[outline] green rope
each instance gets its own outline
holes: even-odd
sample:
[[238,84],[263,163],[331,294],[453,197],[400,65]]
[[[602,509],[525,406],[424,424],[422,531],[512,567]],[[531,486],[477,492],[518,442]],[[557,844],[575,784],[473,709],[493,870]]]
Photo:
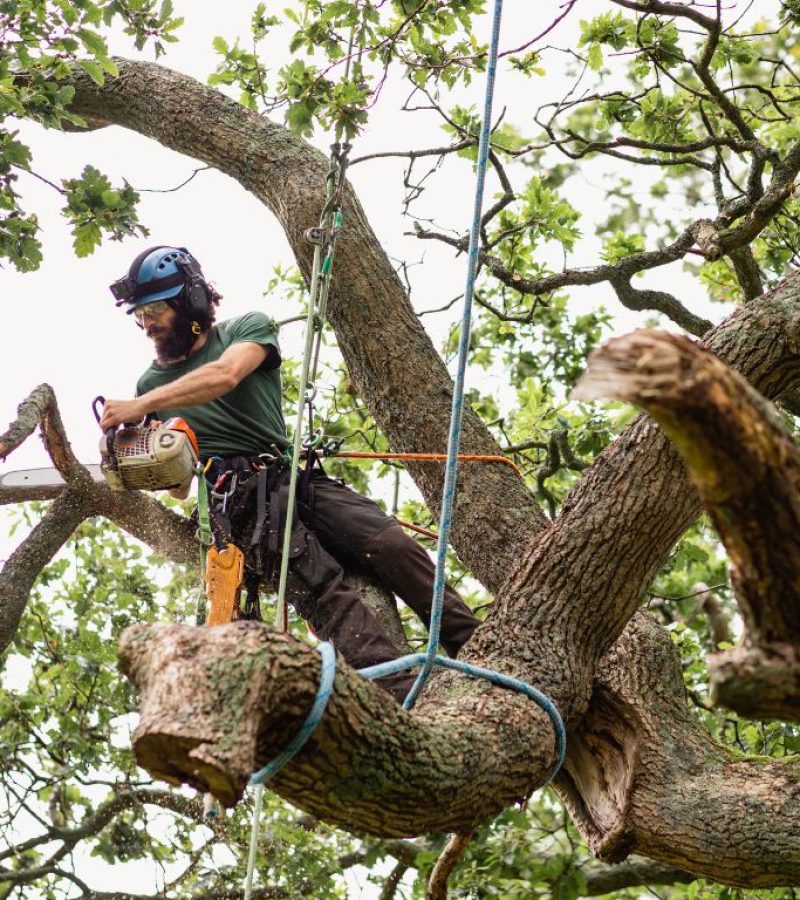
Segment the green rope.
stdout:
[[[303,445],[302,437],[306,404],[312,400],[319,357],[322,329],[325,318],[337,237],[342,224],[341,201],[348,159],[349,145],[333,144],[326,182],[326,200],[316,234],[305,335],[305,345],[302,363],[290,466],[290,480],[282,549],[275,619],[275,627],[285,631],[287,626],[285,615],[285,599],[288,574],[292,522],[294,514],[296,488]],[[258,783],[254,795],[254,809],[243,900],[251,900],[260,821],[263,799],[263,783]],[[323,438],[319,434],[317,443]]]
[[207,610],[204,585],[206,572],[207,550],[213,542],[213,535],[210,522],[207,484],[203,467],[199,465],[195,472],[198,478],[198,504],[197,502],[199,530],[201,590],[198,602],[196,616],[196,624],[201,625],[205,624]]

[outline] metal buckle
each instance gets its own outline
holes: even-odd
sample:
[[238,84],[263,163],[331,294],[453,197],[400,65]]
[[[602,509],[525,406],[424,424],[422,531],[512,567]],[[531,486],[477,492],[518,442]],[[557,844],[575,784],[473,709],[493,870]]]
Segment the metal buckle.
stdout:
[[215,489],[209,490],[209,495],[217,502],[222,501],[221,510],[224,515],[226,511],[228,500],[236,490],[238,483],[238,477],[236,473],[229,470],[222,475],[217,484],[224,478],[231,474],[230,484],[227,491],[222,492]]
[[306,229],[303,234],[305,240],[310,244],[322,246],[327,242],[327,230],[323,227],[318,226]]

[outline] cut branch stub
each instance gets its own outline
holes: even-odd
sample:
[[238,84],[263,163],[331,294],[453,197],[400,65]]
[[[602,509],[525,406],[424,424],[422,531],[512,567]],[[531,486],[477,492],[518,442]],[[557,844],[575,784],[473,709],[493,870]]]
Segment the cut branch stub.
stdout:
[[[323,718],[304,748],[270,783],[270,788],[307,812],[352,831],[395,837],[446,831],[467,831],[529,794],[543,781],[555,757],[554,732],[545,714],[526,698],[469,678],[439,690],[435,701],[409,712],[398,706],[388,693],[357,675],[339,659],[332,695]],[[156,777],[212,792],[224,805],[231,806],[241,797],[251,773],[281,752],[298,731],[314,700],[320,673],[320,657],[313,649],[260,623],[240,622],[212,628],[177,625],[138,625],[124,631],[120,643],[120,666],[140,692],[140,722],[132,738],[138,762]]]
[[684,338],[660,332],[640,331],[607,342],[590,360],[588,374],[577,390],[579,396],[612,396],[639,404],[655,419],[671,439],[683,458],[690,476],[729,553],[734,589],[746,624],[746,647],[712,657],[712,682],[718,700],[746,715],[765,715],[800,721],[800,670],[797,637],[800,632],[800,546],[795,539],[800,530],[800,454],[776,410],[741,377],[713,355]]
[[620,861],[633,852],[727,884],[743,887],[764,887],[799,883],[800,877],[800,847],[794,827],[784,827],[800,814],[800,795],[796,789],[800,765],[797,757],[769,760],[762,757],[743,758],[714,743],[686,704],[680,657],[668,634],[646,615],[639,612],[598,668],[590,709],[578,727],[571,730],[568,760],[554,784],[595,855],[609,862]]

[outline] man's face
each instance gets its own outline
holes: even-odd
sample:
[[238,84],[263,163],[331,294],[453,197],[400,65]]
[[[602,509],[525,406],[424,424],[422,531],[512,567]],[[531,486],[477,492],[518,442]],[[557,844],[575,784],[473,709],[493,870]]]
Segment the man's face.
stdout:
[[147,336],[155,339],[156,335],[169,328],[175,316],[175,312],[165,300],[160,300],[144,304],[136,308],[133,313],[136,320],[146,332]]
[[179,361],[185,358],[194,342],[195,337],[192,333],[190,323],[165,301],[161,300],[138,306],[133,313],[138,323],[153,342],[158,361],[167,364]]

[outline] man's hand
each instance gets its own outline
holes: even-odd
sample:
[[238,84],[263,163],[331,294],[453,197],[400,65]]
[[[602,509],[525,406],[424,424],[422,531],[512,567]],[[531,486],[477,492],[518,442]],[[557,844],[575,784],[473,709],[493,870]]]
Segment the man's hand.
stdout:
[[132,400],[106,400],[100,422],[100,427],[104,430],[126,423],[139,423],[148,412],[140,397]]

